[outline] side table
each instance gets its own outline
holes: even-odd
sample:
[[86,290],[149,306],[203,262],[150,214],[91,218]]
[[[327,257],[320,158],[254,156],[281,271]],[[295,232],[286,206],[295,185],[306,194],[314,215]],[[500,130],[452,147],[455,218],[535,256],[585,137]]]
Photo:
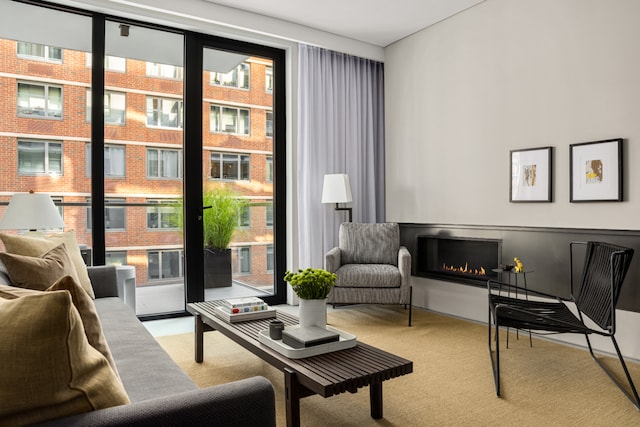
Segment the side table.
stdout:
[[[500,268],[492,269],[492,271],[500,275],[500,281],[503,281],[503,275],[507,274],[509,278],[507,283],[512,286],[512,277],[513,279],[513,285],[515,288],[516,298],[518,291],[519,287],[518,278],[522,275],[522,284],[524,291],[525,299],[528,299],[528,292],[526,275],[535,272],[532,270],[526,270],[521,272],[517,272],[513,269],[509,270],[506,270]],[[507,327],[507,338],[506,345],[508,349],[509,329]],[[529,330],[530,346],[532,347],[531,329]],[[519,339],[518,329],[516,329],[516,338]],[[510,297],[510,289],[508,295]]]

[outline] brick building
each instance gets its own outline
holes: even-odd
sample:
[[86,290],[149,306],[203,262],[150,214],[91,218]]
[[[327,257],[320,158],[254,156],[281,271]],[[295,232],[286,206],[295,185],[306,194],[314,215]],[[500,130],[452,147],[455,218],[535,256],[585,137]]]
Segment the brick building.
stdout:
[[[182,168],[198,166],[182,164],[183,137],[182,67],[108,56],[105,60],[105,208],[107,262],[135,265],[137,286],[158,285],[183,281],[184,269],[182,236],[173,219],[183,191]],[[50,193],[59,208],[68,229],[74,229],[80,243],[91,249],[91,221],[89,204],[92,178],[90,161],[91,149],[91,54],[32,43],[0,40],[0,111],[3,119],[0,123],[0,203],[0,216],[13,193],[31,191]],[[232,243],[234,280],[258,287],[273,287],[273,227],[272,64],[267,59],[248,57],[228,74],[203,71],[203,155],[202,174],[204,186],[225,185],[250,202],[249,208],[244,212]]]

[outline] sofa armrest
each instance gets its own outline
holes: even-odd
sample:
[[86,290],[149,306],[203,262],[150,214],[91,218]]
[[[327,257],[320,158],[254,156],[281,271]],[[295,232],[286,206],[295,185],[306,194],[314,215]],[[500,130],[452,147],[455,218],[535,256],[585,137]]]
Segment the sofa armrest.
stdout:
[[324,269],[331,273],[334,273],[340,268],[341,264],[341,251],[339,247],[334,247],[325,254],[325,264]]
[[244,426],[276,427],[275,398],[273,387],[265,377],[253,377],[247,379],[178,394],[95,411],[58,419],[41,425],[46,426],[129,426],[133,425],[141,427],[205,425]]
[[88,273],[96,298],[111,297],[118,297],[117,276],[116,271],[116,267],[112,265],[107,266],[93,266],[87,267]]

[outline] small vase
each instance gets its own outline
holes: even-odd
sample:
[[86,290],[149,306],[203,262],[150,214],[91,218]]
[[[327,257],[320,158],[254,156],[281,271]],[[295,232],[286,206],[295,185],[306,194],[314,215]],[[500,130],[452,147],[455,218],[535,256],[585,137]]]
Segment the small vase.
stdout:
[[304,328],[305,327],[316,326],[325,329],[327,321],[327,311],[326,307],[327,299],[299,299],[299,314],[300,326]]

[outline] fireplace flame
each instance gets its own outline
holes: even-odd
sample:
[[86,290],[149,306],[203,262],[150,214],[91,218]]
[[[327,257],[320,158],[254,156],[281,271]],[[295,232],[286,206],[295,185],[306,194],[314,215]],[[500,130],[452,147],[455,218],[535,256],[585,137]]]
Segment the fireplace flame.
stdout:
[[484,276],[486,275],[486,271],[484,267],[476,268],[469,268],[467,263],[463,266],[456,266],[443,264],[442,269],[446,271],[456,272],[460,273]]

